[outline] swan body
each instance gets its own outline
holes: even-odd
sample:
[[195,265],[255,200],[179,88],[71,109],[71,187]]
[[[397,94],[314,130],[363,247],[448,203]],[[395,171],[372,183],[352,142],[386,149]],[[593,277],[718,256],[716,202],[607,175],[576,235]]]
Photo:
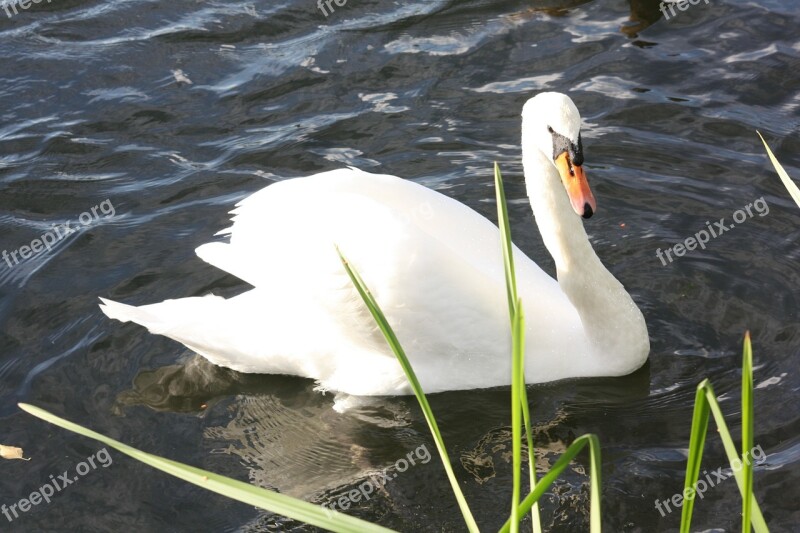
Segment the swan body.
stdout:
[[[186,345],[215,364],[243,372],[299,375],[317,380],[320,388],[356,395],[391,395],[411,393],[405,376],[343,268],[336,250],[337,245],[361,274],[397,334],[426,392],[490,387],[510,384],[510,326],[498,227],[467,206],[412,181],[348,168],[277,182],[241,201],[234,210],[229,243],[212,242],[195,250],[201,259],[244,280],[255,288],[229,299],[212,295],[172,300],[136,307],[103,299],[102,309],[110,318],[134,322]],[[638,368],[646,359],[650,344],[643,316],[621,284],[605,269],[591,247],[579,215],[591,216],[595,203],[583,176],[579,113],[568,97],[555,93],[543,93],[529,100],[523,110],[523,161],[528,192],[540,231],[557,267],[558,283],[514,246],[518,291],[526,311],[526,377],[530,384],[576,377],[625,375]]]

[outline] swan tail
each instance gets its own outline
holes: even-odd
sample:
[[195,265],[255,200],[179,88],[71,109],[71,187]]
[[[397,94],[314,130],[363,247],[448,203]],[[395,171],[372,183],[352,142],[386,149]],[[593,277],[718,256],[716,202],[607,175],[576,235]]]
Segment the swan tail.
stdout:
[[[137,307],[102,298],[101,310],[110,318],[124,322],[133,322],[148,329],[151,333],[165,336],[184,345],[216,365],[247,373],[293,374],[314,378],[318,377],[318,370],[312,365],[307,369],[303,357],[294,357],[291,348],[300,336],[291,327],[291,322],[280,317],[261,312],[257,306],[249,306],[247,300],[251,295],[246,294],[230,300],[214,295],[176,299]],[[237,304],[244,304],[244,309],[237,313]]]
[[202,321],[202,317],[211,317],[225,299],[214,295],[210,295],[202,297],[197,297],[168,300],[159,303],[141,306],[133,306],[102,298],[100,308],[109,318],[125,322],[133,322],[145,327],[152,333],[164,335],[183,342],[179,337],[181,328]]
[[101,303],[99,306],[102,312],[109,318],[123,322],[134,322],[138,324],[144,325],[144,323],[149,322],[149,318],[148,314],[137,307],[121,303],[100,297]]

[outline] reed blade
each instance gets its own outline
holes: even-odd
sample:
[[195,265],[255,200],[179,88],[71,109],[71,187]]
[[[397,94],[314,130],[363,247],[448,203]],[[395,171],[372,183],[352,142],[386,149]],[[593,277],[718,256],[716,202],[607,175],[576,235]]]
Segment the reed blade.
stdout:
[[743,349],[742,378],[742,459],[743,468],[742,477],[743,492],[742,527],[743,533],[751,533],[751,519],[753,492],[753,470],[752,459],[754,422],[753,415],[753,385],[752,348],[749,330],[745,335]]
[[412,389],[417,399],[430,430],[463,517],[469,531],[475,533],[479,530],[453,471],[444,442],[433,413],[420,383],[403,349],[392,328],[374,297],[355,268],[348,262],[337,246],[337,251],[344,267],[357,291],[366,305],[404,371]]
[[122,443],[32,405],[22,403],[18,406],[26,412],[52,424],[103,443],[147,465],[205,489],[253,506],[332,531],[354,533],[388,533],[394,531],[378,525],[300,500],[178,462],[147,453]]
[[[559,458],[549,471],[539,480],[533,491],[520,503],[517,513],[517,519],[521,520],[558,477],[569,465],[573,458],[588,444],[590,449],[590,495],[591,499],[590,516],[590,533],[601,533],[601,498],[600,489],[602,484],[601,479],[601,456],[599,440],[595,434],[586,434],[577,438]],[[499,533],[510,533],[511,522],[511,518],[500,528]]]
[[796,203],[800,208],[800,190],[797,186],[791,179],[788,174],[779,162],[764,139],[760,132],[757,132],[763,143],[769,157],[772,163],[784,185]]
[[[684,490],[696,488],[709,420],[709,412],[713,416],[720,438],[743,500],[743,514],[749,511],[749,521],[742,524],[750,523],[757,533],[768,533],[769,531],[761,510],[752,490],[752,464],[748,465],[746,459],[751,463],[753,424],[752,389],[752,351],[749,334],[745,336],[743,352],[743,386],[742,395],[743,417],[743,432],[742,454],[738,452],[711,384],[707,378],[698,385],[696,394],[685,485]],[[680,531],[686,533],[690,531],[694,497],[684,499]],[[748,466],[750,481],[746,479]]]
[[[500,233],[510,320],[513,328],[516,309],[521,309],[521,303],[518,299],[517,293],[511,234],[505,193],[499,165],[495,162],[494,167],[494,176],[498,217],[498,226]],[[523,371],[522,378],[522,385],[518,394],[521,405],[528,453],[529,486],[532,492],[536,484],[535,459],[535,450],[533,441],[530,415],[525,384],[527,383],[524,374],[524,349],[521,355],[522,359],[521,366]],[[532,507],[532,533],[542,533],[541,522],[538,503]]]

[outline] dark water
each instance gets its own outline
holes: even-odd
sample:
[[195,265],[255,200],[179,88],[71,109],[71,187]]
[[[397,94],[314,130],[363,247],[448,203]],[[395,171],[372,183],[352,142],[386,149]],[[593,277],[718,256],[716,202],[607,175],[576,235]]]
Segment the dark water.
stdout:
[[[0,462],[0,504],[11,505],[102,448],[96,443],[55,428],[17,411],[16,402],[30,402],[149,451],[320,503],[331,502],[423,444],[434,449],[415,401],[396,397],[352,415],[339,415],[308,379],[248,376],[212,369],[176,343],[106,319],[96,307],[98,295],[137,304],[206,293],[237,294],[249,287],[195,258],[193,249],[227,224],[227,212],[238,199],[279,179],[350,165],[415,179],[494,217],[491,163],[497,159],[505,170],[516,243],[552,271],[526,202],[520,164],[519,113],[522,102],[539,90],[568,91],[583,113],[588,172],[600,210],[586,225],[601,258],[634,295],[648,321],[653,349],[648,366],[631,377],[550,384],[529,388],[543,471],[576,436],[594,431],[603,444],[603,500],[605,531],[675,531],[679,512],[662,517],[653,505],[682,489],[695,386],[704,376],[712,379],[734,435],[740,431],[740,349],[743,332],[751,329],[755,348],[755,441],[768,456],[755,472],[756,493],[773,532],[799,530],[800,439],[798,302],[800,213],[769,166],[754,130],[763,132],[790,173],[800,179],[800,9],[794,0],[710,0],[664,20],[655,0],[446,2],[349,0],[326,18],[312,0],[265,2],[52,0],[0,19],[0,247],[15,252],[52,228],[95,210],[88,227],[13,267],[0,262],[0,444],[22,446],[33,461]],[[0,515],[1,531],[262,531],[311,529],[197,489],[112,452],[113,465],[96,470],[10,523]],[[494,531],[507,515],[511,480],[508,390],[444,393],[431,398],[457,471],[482,529]],[[403,531],[463,531],[463,525],[438,459],[410,468],[350,512]],[[543,506],[544,521],[550,531],[587,531],[588,481],[583,457],[554,485]],[[762,197],[770,209],[664,267],[655,254]],[[695,531],[738,531],[740,502],[732,478],[707,492],[696,508]],[[713,428],[703,467],[710,471],[727,463]]]

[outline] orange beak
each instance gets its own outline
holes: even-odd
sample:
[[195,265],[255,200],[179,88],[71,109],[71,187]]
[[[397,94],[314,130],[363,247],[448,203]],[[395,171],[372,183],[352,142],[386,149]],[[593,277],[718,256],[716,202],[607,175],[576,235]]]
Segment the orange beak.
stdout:
[[561,177],[562,182],[566,190],[573,208],[578,215],[584,218],[589,218],[596,210],[596,201],[591,191],[582,166],[573,164],[567,152],[563,152],[556,158],[555,163]]

